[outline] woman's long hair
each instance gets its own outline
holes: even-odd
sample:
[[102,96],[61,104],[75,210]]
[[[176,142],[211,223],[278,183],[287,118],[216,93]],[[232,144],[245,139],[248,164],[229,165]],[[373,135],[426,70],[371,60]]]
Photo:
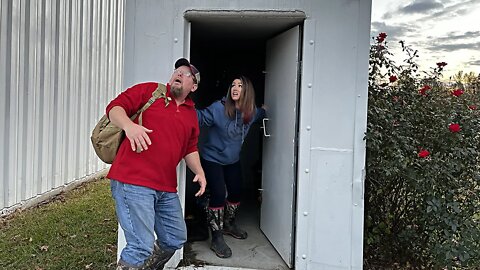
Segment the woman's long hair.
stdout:
[[[244,124],[249,123],[253,117],[255,113],[255,93],[253,85],[251,81],[246,77],[241,75],[234,78],[232,82],[236,79],[239,79],[242,83],[242,90],[238,101],[239,105],[239,109],[242,114],[242,119]],[[232,86],[230,85],[228,89],[225,104],[225,113],[230,119],[234,119],[236,117],[235,109],[236,111],[235,102],[231,96],[231,92]]]

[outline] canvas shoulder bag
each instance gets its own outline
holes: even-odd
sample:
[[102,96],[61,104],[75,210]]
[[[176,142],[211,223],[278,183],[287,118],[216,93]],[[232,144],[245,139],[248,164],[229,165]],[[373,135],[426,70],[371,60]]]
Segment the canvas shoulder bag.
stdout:
[[[108,164],[112,164],[120,145],[125,137],[125,133],[122,128],[117,127],[111,123],[107,115],[104,115],[96,125],[92,132],[91,141],[96,154],[104,162]],[[166,98],[166,86],[159,83],[157,89],[152,94],[152,96],[147,103],[132,116],[129,118],[133,121],[139,115],[138,124],[142,126],[142,116],[144,111],[158,98]]]

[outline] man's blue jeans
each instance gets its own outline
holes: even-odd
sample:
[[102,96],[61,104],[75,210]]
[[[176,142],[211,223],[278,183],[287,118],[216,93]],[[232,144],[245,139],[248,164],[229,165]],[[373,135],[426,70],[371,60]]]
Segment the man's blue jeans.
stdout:
[[184,221],[180,202],[177,193],[158,191],[145,187],[127,184],[117,181],[111,179],[111,192],[115,202],[117,218],[125,234],[126,246],[122,251],[120,260],[132,266],[141,266],[148,257],[152,254],[155,238],[155,233],[157,236],[157,243],[163,250],[167,250],[173,251],[181,248],[186,241],[187,237],[185,221]]

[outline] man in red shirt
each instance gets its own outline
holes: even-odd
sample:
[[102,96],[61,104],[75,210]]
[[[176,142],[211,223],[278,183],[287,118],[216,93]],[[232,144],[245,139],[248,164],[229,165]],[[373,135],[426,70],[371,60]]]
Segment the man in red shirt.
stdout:
[[111,190],[115,203],[117,218],[125,234],[126,245],[121,254],[117,269],[163,269],[164,264],[172,257],[176,250],[181,248],[187,239],[186,228],[177,192],[177,181],[176,168],[182,158],[195,175],[194,182],[198,182],[200,188],[196,196],[203,195],[207,181],[200,163],[197,146],[199,131],[198,122],[194,104],[188,95],[197,89],[200,77],[198,70],[185,59],[181,58],[175,64],[175,69],[166,87],[167,91],[165,97],[159,98],[143,112],[142,125],[138,125],[138,118],[133,121],[128,118],[133,115],[150,99],[158,84],[153,82],[134,85],[112,100],[106,108],[106,112],[113,124],[123,129],[127,137],[122,143],[107,176],[111,181]]

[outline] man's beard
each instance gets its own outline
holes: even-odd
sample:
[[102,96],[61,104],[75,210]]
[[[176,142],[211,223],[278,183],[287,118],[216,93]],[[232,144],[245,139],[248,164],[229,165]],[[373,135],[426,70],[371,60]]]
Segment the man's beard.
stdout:
[[175,97],[173,98],[177,98],[181,97],[181,96],[183,92],[183,87],[179,87],[173,86],[171,88],[171,94]]

